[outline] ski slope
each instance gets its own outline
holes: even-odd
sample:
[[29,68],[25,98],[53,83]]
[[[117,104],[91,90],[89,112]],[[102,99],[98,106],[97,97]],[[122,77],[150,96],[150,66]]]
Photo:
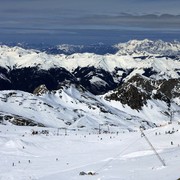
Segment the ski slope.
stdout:
[[[109,93],[99,96],[94,95],[81,86],[65,82],[66,83],[57,90],[48,91],[46,88],[43,93],[37,94],[14,90],[8,90],[0,91],[0,180],[47,180],[51,179],[56,180],[137,180],[150,180],[154,179],[173,180],[180,178],[180,123],[180,101],[178,95],[172,96],[170,108],[165,101],[152,98],[147,100],[147,103],[143,105],[141,109],[136,110],[127,105],[115,100],[108,100],[104,97]],[[46,70],[63,67],[72,73],[78,68],[91,67],[104,70],[111,73],[115,72],[120,77],[123,75],[124,69],[134,69],[126,78],[125,82],[137,74],[143,74],[147,68],[157,72],[150,77],[157,80],[162,79],[179,79],[179,70],[180,64],[179,57],[180,42],[169,43],[158,41],[155,42],[147,40],[139,41],[133,40],[128,42],[115,45],[120,50],[115,54],[111,54],[99,55],[91,53],[77,53],[69,55],[59,54],[55,55],[49,54],[35,50],[28,50],[18,47],[14,47],[0,46],[0,66],[9,72],[14,69],[35,67]],[[145,133],[156,149],[164,161],[167,166],[163,166],[156,156],[151,148],[142,136],[139,130],[139,126],[146,128]],[[105,86],[107,82],[101,80],[97,75],[90,79],[91,84],[101,83]],[[80,176],[80,172],[92,172],[96,175],[88,175]],[[29,126],[25,123],[33,123],[43,125],[44,127]],[[0,79],[10,81],[5,75],[0,73]],[[12,125],[18,122],[23,123],[24,127]],[[172,114],[173,124],[168,124]],[[179,94],[178,85],[175,92]],[[36,130],[38,134],[32,135]],[[45,135],[44,131],[50,133]]]
[[[47,180],[51,179],[56,180],[89,180],[134,180],[138,179],[143,180],[161,179],[166,180],[175,180],[180,178],[179,168],[180,166],[180,125],[173,121],[173,124],[168,124],[164,126],[144,131],[144,132],[156,149],[159,154],[165,162],[166,166],[163,166],[156,156],[139,131],[135,132],[130,132],[109,134],[98,134],[98,131],[93,133],[89,132],[74,131],[68,130],[66,137],[63,129],[58,131],[56,128],[40,128],[34,127],[33,129],[40,132],[43,130],[49,130],[49,135],[42,134],[32,135],[32,127],[21,127],[10,125],[4,126],[0,124],[0,180],[26,180],[30,179],[37,180]],[[88,175],[80,176],[79,173],[83,171],[97,173],[94,175]]]

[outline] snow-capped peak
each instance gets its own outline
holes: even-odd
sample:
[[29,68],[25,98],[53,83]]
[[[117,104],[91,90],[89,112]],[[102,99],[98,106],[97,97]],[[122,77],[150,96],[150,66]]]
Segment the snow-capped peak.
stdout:
[[170,42],[165,42],[161,40],[154,41],[146,39],[142,40],[131,40],[126,43],[120,43],[114,46],[119,49],[119,50],[117,54],[122,55],[122,54],[137,55],[152,55],[169,56],[173,56],[180,55],[180,42],[176,41]]

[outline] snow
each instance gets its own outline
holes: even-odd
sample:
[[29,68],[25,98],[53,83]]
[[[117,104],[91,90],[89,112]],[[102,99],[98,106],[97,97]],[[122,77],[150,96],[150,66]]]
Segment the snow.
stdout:
[[179,105],[180,107],[180,99],[177,97],[176,99],[175,97],[173,101],[177,103],[177,105]]
[[[130,132],[110,134],[98,134],[98,130],[94,133],[67,130],[67,135],[65,136],[64,131],[61,129],[58,136],[56,128],[41,128],[33,127],[34,130],[41,131],[45,129],[49,131],[49,135],[40,134],[36,135],[31,135],[32,127],[20,127],[9,125],[6,126],[0,125],[0,179],[4,180],[11,179],[26,180],[30,179],[39,180],[47,180],[51,179],[55,180],[64,179],[73,180],[77,179],[84,180],[90,179],[111,180],[116,179],[120,180],[127,179],[125,180],[135,179],[146,180],[157,179],[170,180],[179,178],[180,154],[179,156],[180,148],[180,126],[175,122],[169,125],[144,131],[145,134],[154,146],[161,157],[167,166],[163,166],[156,156],[139,131],[137,132]],[[81,176],[78,174],[83,171],[86,172],[97,172],[94,176],[89,175]],[[175,133],[165,133],[172,130]]]
[[[178,74],[175,70],[180,67],[180,63],[179,58],[174,59],[170,57],[174,55],[179,57],[180,46],[179,42],[170,43],[159,41],[154,42],[149,40],[139,41],[134,40],[126,43],[122,43],[117,45],[120,50],[115,54],[111,54],[99,55],[91,53],[75,53],[71,55],[66,55],[62,54],[54,55],[48,54],[34,50],[26,50],[19,47],[14,47],[0,46],[0,66],[9,69],[9,68],[13,69],[14,67],[18,68],[27,67],[38,67],[47,70],[54,67],[62,67],[66,69],[72,73],[76,68],[81,67],[88,67],[93,66],[96,68],[103,69],[107,71],[112,73],[116,67],[124,69],[134,69],[138,71],[142,69],[150,68],[159,73],[153,77],[157,79],[168,78],[179,78]],[[140,58],[143,56],[146,56],[145,60]],[[127,50],[127,52],[123,51]]]
[[2,79],[6,80],[10,82],[10,81],[4,74],[0,73],[0,79]]
[[161,55],[168,56],[179,55],[180,43],[180,42],[176,41],[169,43],[171,42],[165,42],[161,40],[153,41],[151,40],[146,39],[142,40],[131,40],[125,43],[120,43],[114,46],[119,49],[119,53],[118,51],[117,54],[127,54],[136,55],[140,55],[144,56],[145,54],[146,56],[153,55]]
[[[99,128],[100,124],[105,132],[110,127],[111,131],[132,131],[137,130],[139,126],[143,126],[147,128],[151,128],[161,124],[167,124],[170,119],[169,115],[170,111],[168,105],[163,101],[152,99],[147,101],[147,104],[143,106],[141,110],[132,110],[129,106],[113,100],[109,101],[105,100],[105,96],[109,94],[107,94],[100,96],[96,96],[85,90],[80,86],[66,83],[67,84],[58,90],[54,91],[48,91],[43,94],[39,96],[33,95],[33,94],[21,91],[0,91],[0,117],[4,123],[12,122],[15,116],[20,116],[21,118],[28,119],[34,122],[43,124],[44,126],[57,128],[68,127],[72,129],[80,129],[93,131]],[[179,98],[177,98],[172,101],[171,106],[171,111],[173,111],[173,119],[178,122],[180,113]],[[7,121],[4,117],[9,115],[12,116],[12,120]],[[95,79],[96,81],[99,79]]]
[[90,82],[93,84],[101,85],[102,83],[102,86],[108,85],[105,80],[104,82],[101,78],[94,76],[90,79]]
[[[136,130],[141,125],[147,128],[150,128],[160,124],[167,124],[170,117],[166,114],[170,112],[167,105],[165,102],[158,100],[148,100],[147,105],[142,107],[142,110],[139,111],[131,109],[128,105],[123,105],[119,102],[113,101],[106,101],[104,98],[105,95],[101,96],[96,96],[78,87],[74,85],[66,85],[68,86],[56,91],[48,92],[39,96],[24,92],[20,91],[0,91],[0,116],[3,120],[3,124],[9,122],[3,118],[6,116],[11,114],[12,118],[16,115],[26,119],[29,119],[35,122],[40,123],[48,127],[60,128],[64,127],[68,127],[72,129],[80,129],[93,131],[99,128],[100,124],[105,132],[110,127],[111,131],[131,131]],[[172,103],[171,108],[174,112],[173,120],[178,120],[179,116],[180,108],[176,103]]]
[[[165,102],[153,99],[147,101],[147,104],[143,106],[141,110],[133,110],[128,106],[116,101],[107,101],[105,98],[106,95],[96,96],[87,91],[80,86],[66,83],[66,85],[55,91],[49,91],[38,96],[22,91],[0,91],[0,179],[5,180],[26,180],[30,179],[39,180],[47,180],[51,179],[56,180],[94,179],[99,180],[128,180],[137,179],[144,180],[159,179],[168,180],[180,178],[179,170],[180,162],[180,120],[180,101],[178,97],[174,98],[171,103],[171,110]],[[111,73],[118,67],[120,69],[135,69],[126,79],[127,80],[136,74],[143,74],[145,68],[152,68],[159,74],[153,75],[155,79],[170,78],[179,78],[178,73],[174,70],[180,67],[180,63],[179,59],[173,59],[169,57],[156,57],[163,55],[175,55],[179,57],[179,42],[169,43],[158,41],[155,42],[147,40],[140,41],[134,40],[126,43],[118,44],[119,52],[115,54],[98,55],[91,53],[73,54],[68,56],[63,54],[57,55],[52,55],[33,50],[27,50],[17,47],[0,46],[0,66],[8,69],[37,66],[43,69],[49,69],[52,67],[63,67],[71,72],[78,67],[88,67],[93,66],[97,68],[101,68]],[[165,162],[166,166],[162,165],[139,131],[140,125],[145,128],[145,133]],[[45,127],[41,127],[16,126],[11,123],[16,117],[43,124]],[[94,75],[90,81],[96,85],[100,83],[104,86],[106,82]],[[95,172],[94,176],[89,175],[81,176],[78,174],[83,171],[86,172]],[[173,111],[173,124],[169,122],[170,118],[169,113]],[[32,135],[32,130],[38,131],[38,135]],[[49,134],[40,133],[44,130],[48,130]],[[0,73],[0,78],[7,78]],[[141,56],[147,55],[145,61]],[[116,73],[122,75],[121,70]],[[156,93],[155,89],[152,93]]]

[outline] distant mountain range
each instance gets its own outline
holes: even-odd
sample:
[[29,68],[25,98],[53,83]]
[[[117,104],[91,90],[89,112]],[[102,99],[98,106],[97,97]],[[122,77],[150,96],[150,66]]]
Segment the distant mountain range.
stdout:
[[55,47],[42,50],[25,49],[17,46],[13,47],[9,47],[4,45],[0,45],[0,90],[1,118],[3,122],[7,120],[12,123],[16,124],[20,123],[33,125],[38,124],[44,126],[80,128],[98,128],[98,124],[104,124],[112,126],[116,128],[119,127],[132,130],[137,128],[141,123],[146,127],[152,127],[168,121],[172,115],[175,120],[179,120],[180,116],[180,42],[174,41],[175,42],[151,41],[146,39],[142,41],[133,40],[126,43],[122,43],[112,46],[107,46],[103,44],[88,46],[62,45]]
[[[125,50],[127,54],[138,51],[141,52],[148,52],[154,54],[159,54],[163,55],[167,54],[168,55],[179,54],[178,49],[180,45],[179,41],[166,42],[161,40],[154,41],[146,39],[142,40],[131,40],[127,42],[113,45],[101,43],[96,44],[84,45],[80,45],[64,44],[53,46],[46,44],[38,44],[18,43],[9,43],[5,45],[12,48],[15,47],[19,47],[26,50],[31,49],[35,49],[41,52],[44,52],[48,54],[55,54],[53,55],[60,54],[71,55],[75,53],[92,53],[100,55],[111,54],[116,54],[119,50],[122,54]],[[3,46],[2,42],[0,46]],[[128,51],[132,51],[133,52],[128,52]]]

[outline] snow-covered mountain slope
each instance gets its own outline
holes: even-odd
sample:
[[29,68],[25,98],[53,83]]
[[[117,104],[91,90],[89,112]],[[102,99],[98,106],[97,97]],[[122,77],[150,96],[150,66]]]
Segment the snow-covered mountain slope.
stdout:
[[[99,55],[92,53],[75,53],[71,55],[58,54],[56,55],[49,54],[35,50],[28,50],[18,47],[14,47],[0,46],[0,90],[12,89],[16,89],[31,92],[39,85],[44,84],[50,89],[57,89],[58,84],[66,79],[74,82],[78,82],[94,94],[103,94],[115,88],[135,75],[140,74],[152,79],[164,79],[179,78],[180,76],[179,42],[169,43],[161,41],[149,41],[151,40],[137,41],[135,40],[117,45],[119,51],[115,54],[109,54]],[[57,75],[61,73],[61,76]]]
[[[106,99],[119,101],[123,104],[127,104],[129,106],[133,109],[135,109],[139,110],[145,105],[146,105],[148,100],[153,99],[154,99],[166,102],[170,109],[172,103],[176,98],[179,99],[180,95],[180,80],[178,79],[160,80],[154,81],[156,80],[150,80],[144,76],[137,74],[130,79],[122,85],[115,89],[111,92],[107,93],[106,98]],[[179,105],[178,101],[177,104]]]
[[[99,124],[108,124],[114,127],[129,128],[133,129],[138,126],[143,122],[148,126],[153,126],[153,123],[157,124],[169,121],[171,112],[175,112],[174,117],[177,121],[179,117],[180,87],[180,75],[179,42],[169,43],[158,41],[153,42],[148,40],[140,41],[134,40],[118,46],[119,50],[116,54],[111,54],[99,55],[91,53],[77,53],[70,55],[59,54],[55,55],[49,54],[35,50],[26,50],[22,48],[2,46],[0,48],[0,90],[12,90],[10,91],[1,91],[2,100],[0,110],[2,113],[9,113],[17,119],[24,117],[27,123],[39,123],[39,125],[58,127],[75,127],[98,128]],[[38,97],[32,94],[43,83],[47,88],[42,95]],[[48,121],[51,117],[54,121]],[[104,95],[100,97],[94,95]],[[14,90],[23,90],[21,91],[12,91]],[[127,50],[126,54],[123,50]]]
[[[180,77],[179,43],[168,44],[161,41],[155,42],[145,41],[133,41],[116,46],[121,50],[115,54],[100,55],[89,53],[66,55],[53,55],[34,50],[27,50],[17,47],[12,48],[5,46],[0,46],[0,154],[0,179],[4,180],[11,179],[25,180],[30,179],[56,180],[63,179],[99,179],[107,180],[116,179],[139,179],[143,180],[160,179],[170,180],[180,178],[179,171],[180,159],[179,155],[180,137]],[[145,133],[163,159],[165,166],[159,161],[139,130],[139,126],[146,129]],[[80,172],[90,172],[95,174],[80,176]]]
[[[65,127],[78,129],[76,128],[94,129],[98,129],[100,124],[104,125],[103,129],[107,130],[107,127],[110,126],[115,127],[115,129],[120,127],[125,130],[130,129],[134,129],[136,124],[139,126],[142,120],[135,116],[132,122],[125,122],[125,120],[132,117],[126,113],[117,110],[101,102],[99,98],[86,91],[80,87],[76,88],[72,85],[63,88],[57,91],[47,92],[39,96],[19,91],[1,91],[0,103],[1,111],[1,115],[2,123],[8,121],[17,125],[16,120],[19,120],[13,115],[23,117],[26,123],[26,119],[30,120],[34,123],[39,123],[45,126],[50,127],[57,127],[61,128]],[[144,126],[148,127],[147,122]],[[151,122],[148,124],[153,126]],[[20,126],[23,122],[19,124]]]
[[176,41],[172,42],[165,42],[161,40],[156,41],[152,41],[147,39],[139,41],[140,40],[131,40],[126,43],[120,43],[114,46],[119,49],[119,50],[118,54],[123,55],[134,55],[132,56],[140,55],[144,56],[147,55],[147,56],[151,55],[162,56],[179,56],[180,54],[180,42]]
[[172,102],[170,108],[168,103],[164,101],[160,101],[159,99],[148,99],[145,105],[143,105],[138,111],[127,104],[121,103],[121,101],[116,101],[108,99],[103,96],[96,96],[87,91],[81,86],[75,85],[67,82],[61,86],[59,90],[55,91],[48,91],[44,85],[35,90],[36,95],[20,91],[0,91],[0,107],[1,113],[0,115],[2,123],[8,122],[19,125],[36,125],[42,126],[75,129],[79,129],[77,128],[93,131],[99,129],[99,125],[105,132],[109,128],[113,131],[121,130],[122,131],[127,130],[131,131],[136,130],[139,126],[143,126],[146,128],[158,126],[162,124],[166,124],[170,119],[170,111],[174,110],[174,114],[173,119],[178,121],[180,108],[176,102]]
[[[151,68],[159,74],[162,73],[168,77],[178,77],[176,68],[180,67],[179,56],[175,59],[167,56],[169,49],[163,51],[158,54],[159,50],[157,52],[152,50],[155,54],[150,54],[153,56],[143,57],[142,59],[141,55],[138,57],[131,52],[123,55],[123,49],[118,51],[120,52],[116,54],[99,55],[91,53],[82,53],[70,55],[69,56],[61,54],[62,55],[52,55],[41,52],[34,50],[27,50],[17,47],[12,48],[5,46],[0,46],[0,66],[4,68],[9,69],[28,67],[37,67],[47,70],[51,68],[63,67],[64,68],[71,72],[73,72],[76,68],[81,67],[94,67],[98,69],[103,69],[107,71],[112,72],[117,68],[126,69],[135,69],[143,72],[143,69]],[[143,45],[143,41],[137,41],[133,41],[121,46],[128,51],[129,47],[129,43],[134,43],[135,45],[144,47],[145,49],[141,48],[137,51],[144,53],[150,51],[147,44],[145,47]],[[172,43],[167,47],[171,47],[173,52],[179,55],[180,48],[178,43],[175,51]],[[136,53],[136,46],[130,49],[130,50]],[[155,46],[151,46],[154,48],[159,48]],[[166,56],[168,57],[158,57],[160,56]],[[164,43],[165,48],[167,43]],[[161,45],[163,49],[163,42]],[[150,43],[149,41],[146,42]]]

